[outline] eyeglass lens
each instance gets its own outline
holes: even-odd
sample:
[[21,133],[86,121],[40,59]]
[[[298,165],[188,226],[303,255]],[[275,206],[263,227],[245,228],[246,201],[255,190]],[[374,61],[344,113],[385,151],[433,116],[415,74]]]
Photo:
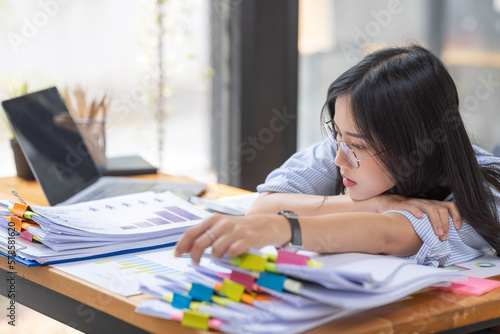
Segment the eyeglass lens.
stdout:
[[330,134],[330,138],[332,138],[333,142],[336,147],[338,153],[339,146],[340,147],[349,162],[353,167],[358,168],[359,168],[359,162],[353,150],[344,142],[338,142],[335,137],[335,133],[332,131]]

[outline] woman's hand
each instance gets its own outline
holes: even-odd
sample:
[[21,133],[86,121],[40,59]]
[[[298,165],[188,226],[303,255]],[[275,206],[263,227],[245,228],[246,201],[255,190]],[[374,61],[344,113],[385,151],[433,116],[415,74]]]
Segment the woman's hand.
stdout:
[[374,198],[377,202],[377,212],[381,213],[390,210],[404,210],[410,212],[417,218],[422,218],[424,213],[426,213],[433,227],[434,231],[441,241],[447,238],[449,231],[449,216],[451,215],[455,228],[460,229],[462,225],[462,219],[458,208],[454,202],[407,198],[399,195],[383,194]]
[[199,224],[187,230],[177,244],[175,252],[175,256],[180,256],[184,253],[190,253],[194,263],[198,264],[203,253],[207,247],[212,246],[212,256],[215,258],[221,258],[225,252],[230,259],[238,256],[252,248],[259,249],[267,245],[281,246],[291,239],[291,231],[290,226],[285,217],[278,215],[257,215],[238,217],[226,215],[214,215],[209,217]]

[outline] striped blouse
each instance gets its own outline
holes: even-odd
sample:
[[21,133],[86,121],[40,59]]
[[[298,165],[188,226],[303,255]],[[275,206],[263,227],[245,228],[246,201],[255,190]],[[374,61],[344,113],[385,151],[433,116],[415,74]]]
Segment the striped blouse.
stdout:
[[[327,196],[334,195],[335,182],[337,174],[337,169],[334,163],[335,151],[330,140],[325,140],[293,155],[280,167],[269,174],[265,182],[257,187],[257,192],[300,193]],[[455,230],[451,216],[449,221],[450,227],[448,239],[441,242],[434,232],[426,214],[421,220],[413,216],[410,212],[401,210],[387,211],[401,213],[408,219],[423,242],[422,246],[418,252],[407,258],[416,260],[420,264],[436,266],[443,266],[468,261],[485,254],[495,254],[494,250],[464,219],[462,226],[459,230]],[[495,162],[500,163],[500,158],[496,157],[481,149],[475,147],[479,164],[485,164]],[[500,216],[500,193],[492,189],[494,195],[499,216]],[[453,193],[445,200],[454,201]]]

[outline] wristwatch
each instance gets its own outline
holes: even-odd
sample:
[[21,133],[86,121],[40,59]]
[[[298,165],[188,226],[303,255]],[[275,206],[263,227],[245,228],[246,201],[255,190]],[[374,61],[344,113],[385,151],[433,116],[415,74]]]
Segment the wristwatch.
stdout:
[[288,251],[295,252],[299,250],[303,249],[303,246],[301,238],[301,231],[300,226],[298,220],[298,216],[292,211],[282,210],[277,214],[285,216],[288,220],[290,224],[291,230],[291,241],[284,246],[283,248]]

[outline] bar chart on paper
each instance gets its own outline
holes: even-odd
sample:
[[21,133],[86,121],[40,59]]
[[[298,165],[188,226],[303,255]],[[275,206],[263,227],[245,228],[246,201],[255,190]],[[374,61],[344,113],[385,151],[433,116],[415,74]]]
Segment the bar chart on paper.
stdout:
[[169,275],[178,275],[186,271],[191,261],[189,256],[174,257],[174,247],[166,248],[107,258],[83,261],[53,265],[53,267],[93,283],[116,293],[126,296],[134,295],[139,293],[139,282],[153,281],[156,274]]
[[484,256],[474,259],[470,261],[457,264],[450,265],[443,267],[446,269],[454,270],[458,271],[467,276],[479,278],[485,278],[493,276],[500,274],[500,258],[492,255],[484,255]]

